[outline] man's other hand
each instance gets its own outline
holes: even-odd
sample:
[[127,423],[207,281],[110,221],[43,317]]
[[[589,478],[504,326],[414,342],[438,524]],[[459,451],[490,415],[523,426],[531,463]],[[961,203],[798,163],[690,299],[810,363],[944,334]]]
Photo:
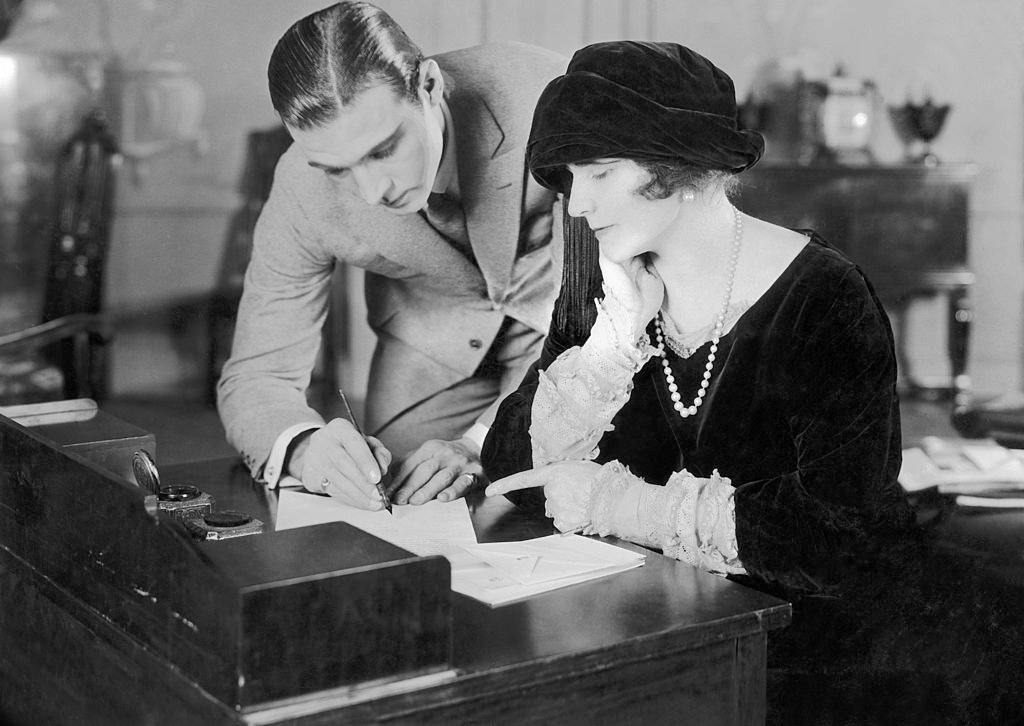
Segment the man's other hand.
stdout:
[[430,500],[451,501],[464,495],[482,481],[482,470],[479,447],[471,440],[465,437],[454,441],[429,440],[408,456],[395,473],[389,488],[389,494],[394,504],[422,504]]

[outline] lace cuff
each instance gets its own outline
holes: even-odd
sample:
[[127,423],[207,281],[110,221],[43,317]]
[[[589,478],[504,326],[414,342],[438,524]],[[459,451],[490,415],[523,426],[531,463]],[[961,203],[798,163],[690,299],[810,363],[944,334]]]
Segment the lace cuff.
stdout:
[[661,548],[665,554],[716,574],[745,573],[736,543],[733,491],[730,481],[715,471],[709,479],[696,478],[684,470],[673,475],[665,487],[651,485],[631,473],[618,461],[606,463],[595,480],[588,509],[589,526],[584,533],[604,536],[613,535],[647,546]]
[[611,296],[604,301],[597,301],[597,319],[587,342],[581,347],[573,347],[563,352],[545,371],[541,371],[533,402],[530,432],[534,467],[560,460],[590,460],[598,455],[597,445],[605,432],[612,429],[611,420],[628,399],[632,390],[632,379],[655,351],[644,332],[639,341],[625,341],[621,333],[628,329],[628,318],[615,297]]
[[694,493],[686,498],[677,513],[675,538],[662,549],[665,554],[687,562],[702,569],[718,574],[742,574],[746,572],[739,558],[735,527],[734,489],[729,479],[720,476],[716,469],[708,479],[699,479],[684,470],[672,475],[666,487],[682,487]]
[[627,492],[639,479],[618,461],[612,461],[603,465],[593,484],[588,510],[588,519],[590,524],[584,533],[605,536],[616,533],[616,529],[613,525],[613,519],[616,511]]
[[675,513],[685,492],[681,489],[670,490],[649,484],[632,473],[618,461],[606,463],[595,481],[590,507],[588,511],[592,533],[604,536],[611,534],[650,547],[661,548],[673,538],[675,527]]
[[605,299],[595,299],[597,314],[591,333],[583,347],[591,355],[609,363],[614,370],[630,369],[635,373],[657,350],[653,347],[645,330],[633,335],[631,315],[611,290],[604,286]]

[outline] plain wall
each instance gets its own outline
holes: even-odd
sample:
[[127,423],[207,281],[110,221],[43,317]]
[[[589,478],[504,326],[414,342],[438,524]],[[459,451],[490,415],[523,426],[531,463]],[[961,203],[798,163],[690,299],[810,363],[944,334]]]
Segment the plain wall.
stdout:
[[[919,101],[925,92],[954,108],[933,150],[945,161],[973,161],[979,171],[971,202],[971,264],[977,275],[974,297],[976,312],[969,369],[978,390],[995,392],[1018,387],[1021,378],[1022,274],[1024,99],[1024,3],[1017,0],[956,1],[950,0],[717,0],[565,0],[556,4],[543,0],[382,0],[379,4],[393,14],[428,54],[494,39],[522,40],[567,53],[587,42],[624,37],[676,41],[698,50],[733,75],[741,99],[764,63],[773,60],[829,69],[841,62],[849,75],[873,79],[884,103],[902,104],[909,94]],[[239,202],[237,188],[247,131],[276,123],[265,88],[265,67],[274,42],[292,21],[326,4],[307,0],[220,0],[188,4],[185,20],[165,33],[164,55],[187,63],[206,94],[210,151],[199,159],[184,150],[147,162],[136,185],[126,171],[120,185],[109,281],[109,307],[124,321],[112,353],[114,393],[152,393],[189,389],[203,370],[192,320],[169,321],[166,311],[176,303],[203,298],[215,284],[229,218]],[[941,308],[938,301],[914,308],[911,354],[923,373],[946,373]],[[361,275],[352,273],[352,356],[341,377],[357,397],[363,390],[372,341],[362,321]],[[903,151],[881,107],[872,146],[879,162],[898,162]],[[113,25],[128,42],[139,42],[137,25],[114,10]]]

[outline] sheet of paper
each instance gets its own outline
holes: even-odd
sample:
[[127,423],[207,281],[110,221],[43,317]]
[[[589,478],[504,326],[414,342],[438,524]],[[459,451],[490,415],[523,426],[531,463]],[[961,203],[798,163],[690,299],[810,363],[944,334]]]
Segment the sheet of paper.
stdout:
[[493,607],[520,601],[535,595],[642,566],[646,560],[643,554],[580,536],[564,537],[558,534],[528,541],[463,545],[463,549],[478,557],[479,565],[462,567],[457,573],[453,570],[452,589],[481,601]]
[[384,511],[366,511],[349,506],[329,497],[291,489],[282,489],[279,494],[276,529],[280,530],[338,521],[345,522],[418,555],[443,555],[449,560],[452,570],[452,590],[474,598],[493,607],[522,600],[534,595],[641,566],[645,562],[642,554],[577,535],[566,537],[556,535],[518,542],[478,544],[465,500],[461,499],[446,503],[435,501],[422,505],[395,505],[391,515]]
[[476,544],[476,538],[465,500],[459,499],[449,502],[432,501],[422,505],[394,505],[392,515],[384,510],[368,511],[349,506],[333,498],[301,491],[286,489],[280,492],[278,504],[276,529],[280,530],[338,521],[345,522],[421,556],[439,554],[458,559],[461,553],[459,544]]

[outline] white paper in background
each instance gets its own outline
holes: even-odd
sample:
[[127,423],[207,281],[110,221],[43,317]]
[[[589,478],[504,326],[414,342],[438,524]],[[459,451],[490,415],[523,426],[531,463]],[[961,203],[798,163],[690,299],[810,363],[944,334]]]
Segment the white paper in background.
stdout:
[[898,479],[905,491],[912,492],[936,486],[941,493],[973,493],[990,489],[1024,489],[1024,451],[1009,449],[990,441],[946,439],[925,436],[920,447],[904,449],[902,464]]

